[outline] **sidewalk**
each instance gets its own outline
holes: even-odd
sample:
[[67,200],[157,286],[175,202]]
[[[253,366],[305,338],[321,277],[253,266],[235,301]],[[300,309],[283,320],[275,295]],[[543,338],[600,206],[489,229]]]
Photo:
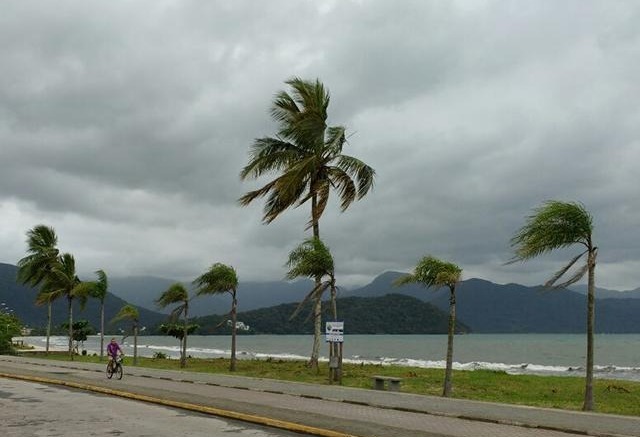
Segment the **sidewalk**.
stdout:
[[[183,382],[246,390],[258,393],[285,394],[308,399],[318,399],[357,405],[365,405],[392,411],[420,413],[438,416],[452,417],[474,421],[514,425],[547,430],[554,430],[577,434],[600,436],[627,436],[640,437],[640,417],[634,417],[539,408],[409,394],[403,393],[350,388],[333,385],[320,385],[236,376],[209,374],[184,371],[173,371],[149,369],[126,366],[126,377],[136,376],[154,380]],[[90,371],[104,373],[104,364],[62,362],[24,357],[0,356],[0,362],[13,363],[20,365],[31,365]]]

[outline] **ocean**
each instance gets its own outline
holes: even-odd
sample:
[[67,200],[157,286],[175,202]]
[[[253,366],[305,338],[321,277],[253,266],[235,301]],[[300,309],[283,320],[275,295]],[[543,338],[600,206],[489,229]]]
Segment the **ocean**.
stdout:
[[[584,376],[586,336],[582,334],[468,334],[456,336],[454,344],[454,368],[462,370],[488,369],[505,371],[512,374],[523,374]],[[348,362],[421,367],[428,368],[445,368],[446,335],[344,335],[344,360]],[[602,378],[634,380],[640,381],[640,334],[598,334],[595,339],[595,376]],[[312,335],[257,335],[253,336],[238,336],[237,351],[239,359],[307,359],[310,353],[312,344]],[[188,354],[194,357],[214,358],[230,356],[230,336],[190,336],[188,340]],[[160,351],[172,358],[179,357],[179,343],[175,338],[164,336],[139,336],[138,341],[138,355],[150,357]],[[83,345],[89,353],[99,352],[100,336],[91,336]],[[23,337],[26,343],[41,347],[45,346],[45,337]],[[52,337],[51,346],[66,349],[67,337]],[[133,337],[127,337],[123,343],[125,353],[130,356],[133,352]],[[322,360],[327,360],[328,346],[324,345],[321,349]]]

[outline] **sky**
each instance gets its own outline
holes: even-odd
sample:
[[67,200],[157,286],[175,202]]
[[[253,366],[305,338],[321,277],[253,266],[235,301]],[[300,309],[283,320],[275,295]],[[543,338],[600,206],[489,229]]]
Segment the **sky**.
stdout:
[[26,231],[39,223],[54,227],[61,251],[73,253],[81,278],[92,279],[94,270],[103,269],[111,276],[147,275],[190,281],[217,261],[234,266],[241,281],[282,280],[288,253],[308,236],[309,204],[286,212],[270,225],[262,224],[262,201],[240,208],[237,198],[276,176],[241,182],[239,175],[254,139],[277,134],[269,111],[274,97],[291,77],[321,80],[330,91],[329,124],[346,126],[349,140],[342,152],[360,159],[376,169],[375,189],[341,214],[335,194],[320,221],[321,236],[334,254],[338,283],[346,287],[362,286],[386,270],[408,271],[426,254],[459,264],[464,278],[479,277],[498,283],[541,284],[580,249],[572,248],[525,263],[503,264],[513,256],[509,241],[535,207],[550,199],[582,202],[594,218],[594,240],[599,249],[596,283],[599,287],[623,290],[640,288],[640,197],[638,189],[640,154],[640,5],[635,1],[422,1],[310,0],[231,1],[143,0],[134,2],[4,0],[0,26],[0,260],[14,265],[26,253]]

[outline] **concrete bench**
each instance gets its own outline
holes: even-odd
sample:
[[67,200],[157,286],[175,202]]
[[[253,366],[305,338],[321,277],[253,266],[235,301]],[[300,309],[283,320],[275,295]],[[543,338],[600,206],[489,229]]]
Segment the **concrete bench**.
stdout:
[[385,390],[385,382],[388,382],[389,391],[400,391],[401,384],[402,378],[385,376],[370,376],[374,383],[373,388],[377,390]]

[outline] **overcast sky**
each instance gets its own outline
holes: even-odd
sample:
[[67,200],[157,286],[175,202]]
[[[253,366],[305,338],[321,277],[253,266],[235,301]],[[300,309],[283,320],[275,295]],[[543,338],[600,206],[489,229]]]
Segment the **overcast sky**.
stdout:
[[524,264],[502,265],[511,257],[510,238],[536,206],[549,199],[581,201],[593,215],[599,256],[596,280],[600,287],[619,289],[640,288],[640,25],[640,3],[633,1],[303,1],[42,1],[6,0],[0,18],[0,262],[15,264],[25,253],[25,231],[39,223],[51,226],[58,232],[60,249],[74,254],[83,280],[101,267],[111,276],[148,275],[191,281],[215,261],[234,265],[241,280],[281,280],[288,252],[307,236],[308,205],[287,212],[269,226],[261,223],[262,201],[243,209],[236,202],[243,193],[269,181],[241,182],[239,176],[254,138],[274,135],[277,127],[269,115],[270,103],[289,77],[319,78],[331,92],[330,124],[347,126],[349,141],[343,152],[369,163],[377,172],[375,189],[341,214],[334,201],[321,219],[321,234],[335,256],[339,283],[349,286],[363,285],[385,270],[410,270],[421,256],[431,254],[462,266],[465,278],[479,277],[500,283],[540,284],[579,248]]

